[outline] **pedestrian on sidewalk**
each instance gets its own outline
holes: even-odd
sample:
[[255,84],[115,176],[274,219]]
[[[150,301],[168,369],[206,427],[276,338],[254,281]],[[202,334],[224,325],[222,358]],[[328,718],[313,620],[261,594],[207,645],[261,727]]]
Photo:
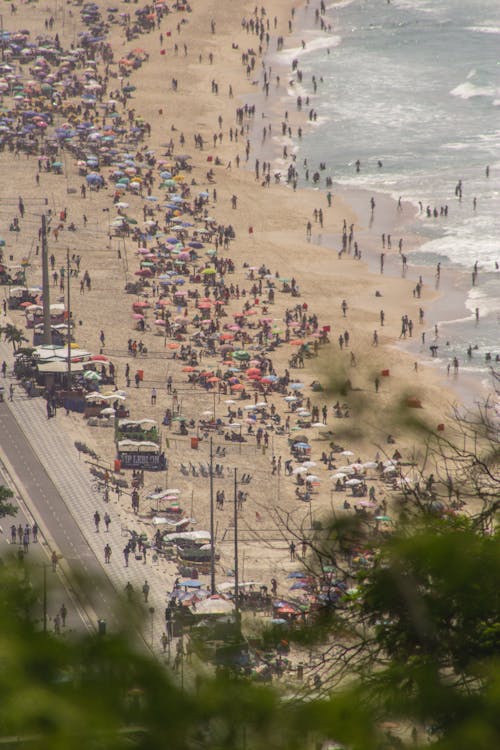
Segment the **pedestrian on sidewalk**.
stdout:
[[143,594],[145,603],[147,603],[150,590],[150,587],[147,580],[145,580],[142,589]]
[[104,516],[104,521],[106,529],[106,532],[109,532],[109,527],[111,522],[111,518],[108,512],[106,512]]
[[123,552],[125,563],[125,567],[128,567],[130,551],[129,545],[127,544],[124,549]]
[[101,519],[99,512],[96,510],[93,517],[95,525],[96,532],[98,533],[99,531],[99,527]]
[[62,603],[59,613],[60,614],[61,622],[63,629],[66,625],[67,611],[67,609],[64,603]]
[[5,360],[2,363],[1,370],[2,368],[2,374],[4,378],[6,378],[7,368],[7,364]]
[[33,543],[37,543],[38,539],[38,533],[39,529],[37,524],[38,523],[34,522],[32,528]]
[[11,527],[11,543],[16,544],[17,540],[17,528],[15,524],[14,523]]
[[130,602],[132,601],[133,593],[133,587],[129,580],[125,586],[125,590],[127,597],[128,601]]
[[162,649],[163,653],[165,653],[168,645],[169,640],[168,637],[165,632],[163,632],[160,641],[161,641]]
[[51,560],[52,568],[53,572],[56,572],[58,561],[58,556],[55,550],[54,550],[51,555]]
[[111,556],[112,552],[111,548],[109,544],[106,544],[105,548],[104,549],[104,558],[105,564],[110,564]]
[[11,382],[9,385],[9,401],[13,402],[14,390],[14,386]]

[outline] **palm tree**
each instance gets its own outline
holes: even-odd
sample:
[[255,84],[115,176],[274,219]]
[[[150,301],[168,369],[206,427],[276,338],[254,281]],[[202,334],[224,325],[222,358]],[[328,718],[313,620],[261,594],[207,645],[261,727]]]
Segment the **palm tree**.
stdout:
[[0,329],[0,333],[4,334],[5,341],[12,344],[14,352],[15,354],[18,346],[23,342],[27,342],[29,340],[24,336],[23,332],[14,325],[10,323]]

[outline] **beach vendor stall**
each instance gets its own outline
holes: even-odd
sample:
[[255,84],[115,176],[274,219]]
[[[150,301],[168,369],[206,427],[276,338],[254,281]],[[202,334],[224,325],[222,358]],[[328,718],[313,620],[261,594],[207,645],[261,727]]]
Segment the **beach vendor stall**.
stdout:
[[151,441],[138,441],[127,439],[117,441],[118,460],[122,469],[140,469],[154,471],[166,470],[168,465],[166,457],[158,444]]

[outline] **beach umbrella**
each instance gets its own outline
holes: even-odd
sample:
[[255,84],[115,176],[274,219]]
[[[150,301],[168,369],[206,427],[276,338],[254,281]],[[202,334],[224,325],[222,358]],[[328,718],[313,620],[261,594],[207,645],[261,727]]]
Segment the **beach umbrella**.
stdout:
[[307,589],[310,585],[305,581],[299,579],[294,583],[292,585],[289,590]]
[[84,379],[90,381],[98,382],[101,380],[101,376],[96,372],[92,370],[88,370],[83,373],[83,375]]

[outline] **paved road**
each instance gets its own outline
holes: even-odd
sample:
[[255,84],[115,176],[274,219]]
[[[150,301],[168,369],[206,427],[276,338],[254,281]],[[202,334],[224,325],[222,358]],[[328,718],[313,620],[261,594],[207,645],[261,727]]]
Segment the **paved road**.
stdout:
[[[13,539],[11,526],[33,529],[34,519],[31,512],[20,495],[15,483],[0,459],[0,483],[13,491],[14,495],[11,502],[18,508],[16,514],[2,519],[0,539],[0,557],[2,561],[17,560],[21,554],[29,564],[30,576],[39,593],[39,598],[34,610],[34,615],[43,626],[45,619],[45,629],[57,631],[56,617],[59,613],[59,632],[66,633],[74,631],[87,632],[91,624],[78,599],[59,573],[52,573],[48,544],[41,534],[35,540],[31,531],[29,539],[28,552],[24,552],[24,546],[17,533]],[[62,622],[60,613],[63,606],[66,611],[66,623]]]
[[[130,565],[125,564],[123,549],[130,536],[130,529],[138,530],[137,521],[131,508],[116,499],[113,492],[108,503],[92,490],[92,481],[88,466],[79,456],[72,441],[57,418],[47,419],[45,403],[41,398],[29,398],[12,376],[12,350],[0,340],[0,360],[5,359],[9,365],[7,377],[0,379],[7,393],[10,382],[15,385],[14,401],[0,404],[0,459],[3,451],[11,465],[19,488],[41,529],[46,528],[48,542],[62,555],[61,570],[82,570],[86,576],[98,576],[91,592],[80,593],[84,608],[91,606],[92,623],[95,628],[98,619],[105,619],[109,630],[115,630],[123,620],[123,611],[114,616],[117,594],[123,596],[126,584],[132,583],[136,605],[144,605],[142,593],[144,582],[148,580],[149,598],[141,613],[139,606],[133,608],[142,621],[143,638],[147,646],[161,654],[160,638],[164,627],[164,611],[168,596],[178,572],[175,564],[150,553],[145,561],[130,556]],[[109,532],[101,528],[97,534],[93,518],[97,509],[102,517],[108,512],[111,519]],[[103,554],[106,543],[111,546],[112,556],[109,564],[104,565]]]
[[[0,402],[0,445],[16,476],[20,478],[33,507],[36,518],[41,519],[50,539],[55,541],[58,549],[72,570],[81,570],[88,579],[100,574],[100,586],[94,586],[91,591],[83,591],[79,586],[75,592],[81,606],[88,612],[94,612],[97,618],[104,618],[111,628],[114,623],[112,614],[113,588],[102,576],[102,571],[94,553],[65,503],[6,404]],[[4,533],[7,537],[11,522],[7,518],[4,522]],[[96,628],[97,622],[91,623]]]

